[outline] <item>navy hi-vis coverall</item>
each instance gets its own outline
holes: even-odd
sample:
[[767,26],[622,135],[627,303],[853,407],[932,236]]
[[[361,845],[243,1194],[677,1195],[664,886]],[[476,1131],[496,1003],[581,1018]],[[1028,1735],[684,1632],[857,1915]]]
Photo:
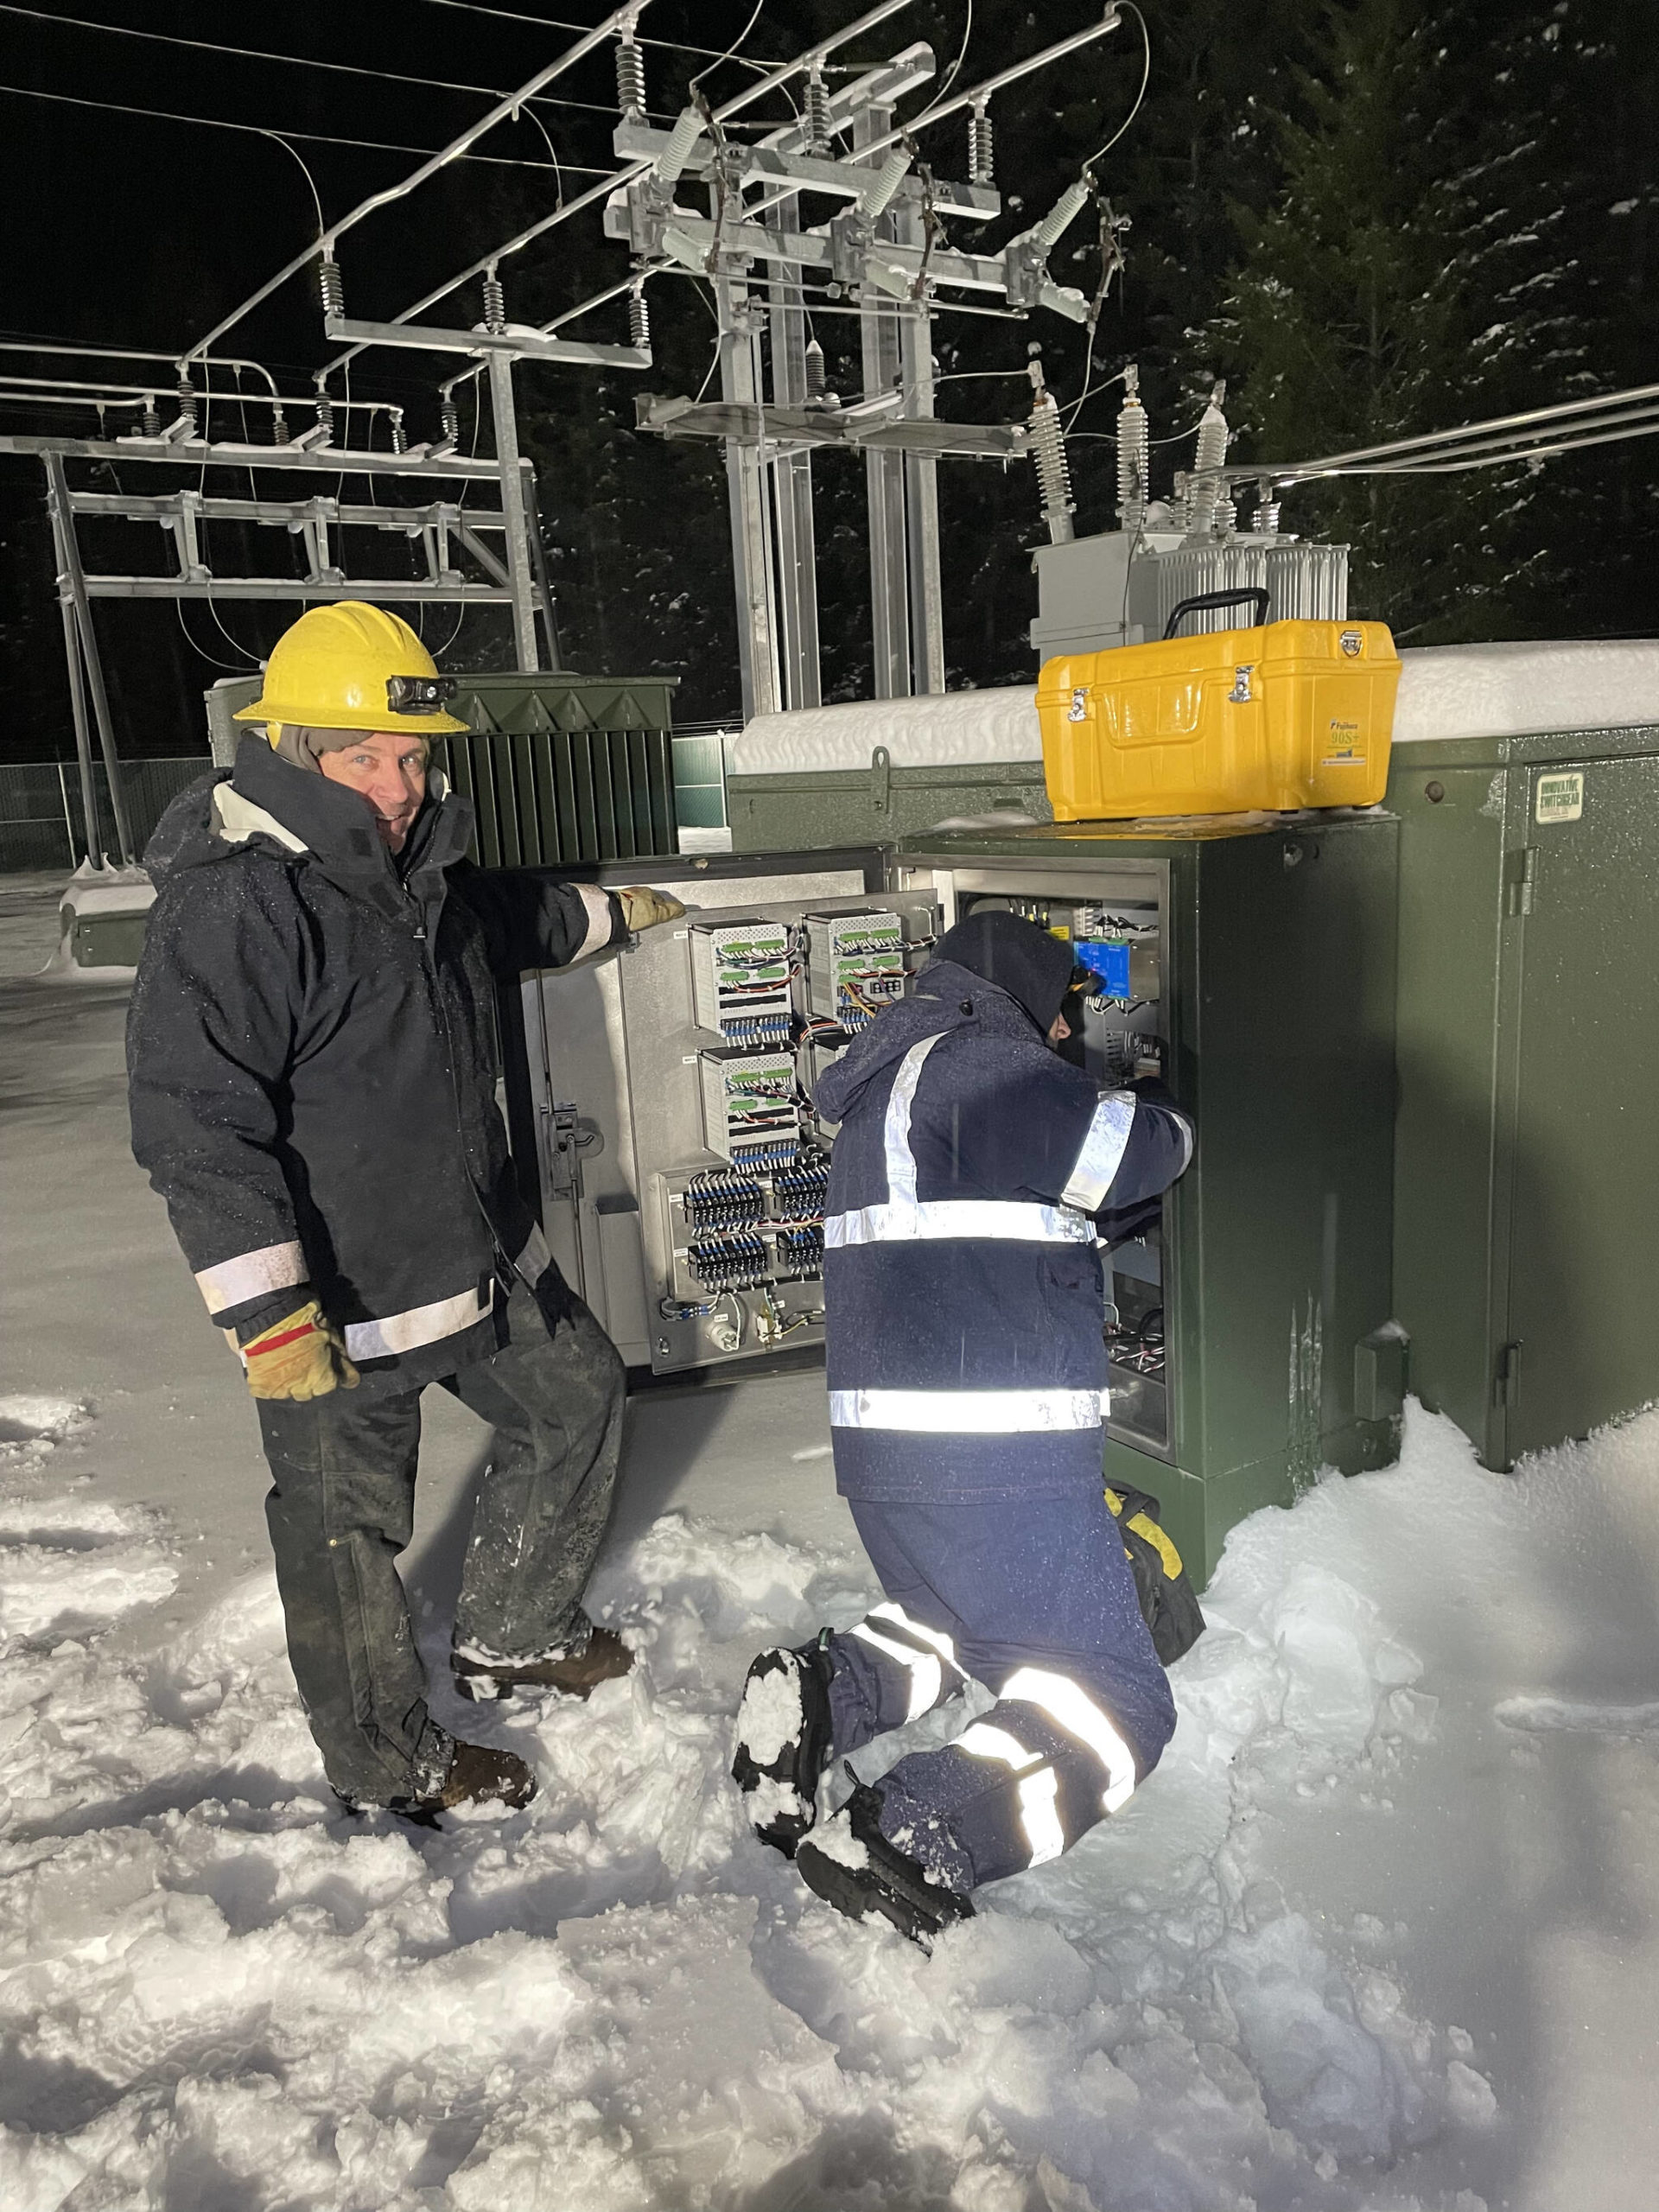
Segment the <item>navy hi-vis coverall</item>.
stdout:
[[830,1640],[836,1752],[844,1752],[982,1681],[998,1703],[944,1749],[905,1758],[878,1783],[883,1834],[961,1891],[1044,1862],[1124,1802],[1163,1751],[1174,1710],[1103,1493],[1103,1428],[1107,1402],[1103,1276],[1092,1215],[1154,1196],[1182,1173],[1192,1153],[1192,1127],[1173,1106],[1101,1087],[1049,1050],[1034,1021],[1012,997],[966,969],[940,961],[924,971],[914,995],[884,1012],[819,1080],[819,1107],[839,1122],[825,1217],[828,1368],[836,1470],[887,1598],[857,1629]]

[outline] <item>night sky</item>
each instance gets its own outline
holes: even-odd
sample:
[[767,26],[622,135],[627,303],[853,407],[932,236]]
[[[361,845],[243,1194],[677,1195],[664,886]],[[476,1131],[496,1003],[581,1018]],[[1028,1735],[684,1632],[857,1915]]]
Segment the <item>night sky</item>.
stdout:
[[[1483,0],[1441,10],[1399,0],[1262,0],[1251,9],[1195,0],[1178,10],[1148,8],[1154,63],[1145,106],[1100,181],[1132,222],[1128,277],[1113,289],[1096,337],[1095,378],[1138,359],[1158,435],[1190,425],[1216,372],[1226,372],[1239,452],[1296,459],[1333,436],[1423,429],[1653,375],[1652,18],[1645,0],[1532,7]],[[416,167],[419,155],[156,120],[3,92],[9,172],[5,336],[179,350],[316,234],[312,184],[328,219]],[[538,465],[545,538],[569,664],[597,673],[677,672],[684,719],[733,714],[738,701],[723,477],[718,449],[636,436],[635,391],[696,391],[709,363],[710,314],[700,286],[666,278],[651,289],[658,365],[647,378],[521,365],[521,435]],[[300,0],[256,11],[184,0],[82,0],[82,19],[351,65],[364,75],[214,53],[0,10],[1,84],[283,130],[434,149],[569,42],[537,0],[503,14],[428,0],[329,10]],[[1354,612],[1389,618],[1403,640],[1655,629],[1653,445],[1558,465],[1540,486],[1516,479],[1305,510],[1294,525],[1356,542]],[[531,118],[496,130],[486,151],[361,227],[340,249],[349,313],[385,318],[554,204],[548,137]],[[221,672],[251,669],[296,608],[103,602],[97,615],[123,750],[155,755],[203,747],[200,690]],[[1032,473],[963,462],[941,469],[949,562],[947,658],[953,686],[1033,675],[1023,631],[1035,608],[1027,551],[1043,537]],[[0,658],[7,759],[49,760],[73,750],[38,462],[0,457]],[[1128,20],[1114,36],[997,104],[1000,185],[1025,204],[961,243],[995,248],[1050,203],[1129,108],[1141,73],[1140,36]],[[947,411],[992,419],[1024,412],[1031,341],[1064,400],[1083,392],[1084,334],[1047,315],[1026,322],[943,318],[935,328]],[[861,468],[834,455],[816,473],[827,696],[868,693],[868,620]],[[511,316],[540,321],[626,273],[625,248],[604,240],[594,209],[503,269]],[[537,111],[575,191],[610,162],[615,78],[608,45],[561,81]],[[301,393],[328,353],[312,276],[295,281],[226,340]],[[1089,0],[1032,8],[977,0],[963,85],[1090,20]],[[435,385],[454,359],[379,351],[360,364],[351,394],[402,402],[412,442],[436,429]],[[1101,386],[1075,424],[1080,530],[1109,525],[1114,390]],[[861,64],[927,37],[947,67],[963,40],[963,5],[912,7],[846,51]],[[656,0],[642,33],[716,52],[744,29],[748,7]],[[505,618],[429,609],[427,632],[457,669],[508,663]],[[748,54],[782,59],[853,9],[787,0],[749,32]],[[219,528],[207,552],[220,574],[283,567],[290,556],[277,534]],[[133,524],[84,534],[90,567],[162,567],[160,533]],[[697,55],[648,46],[650,104],[665,120],[680,108]],[[1056,252],[1053,274],[1092,293],[1100,270],[1093,209]],[[853,322],[823,312],[815,325],[838,389],[857,389]],[[137,379],[138,367],[10,355],[4,372]],[[91,410],[5,408],[7,429],[94,431]],[[958,122],[924,138],[942,175],[965,169]],[[200,480],[200,473],[127,468],[115,479],[129,490]],[[398,539],[349,547],[360,567],[411,557]],[[475,285],[434,314],[447,323],[478,319]],[[594,337],[626,337],[620,303],[583,327]],[[718,99],[745,79],[730,62],[710,82]],[[111,489],[109,473],[78,463],[75,481]],[[390,71],[486,90],[397,83]],[[262,492],[289,496],[297,480],[264,476]]]

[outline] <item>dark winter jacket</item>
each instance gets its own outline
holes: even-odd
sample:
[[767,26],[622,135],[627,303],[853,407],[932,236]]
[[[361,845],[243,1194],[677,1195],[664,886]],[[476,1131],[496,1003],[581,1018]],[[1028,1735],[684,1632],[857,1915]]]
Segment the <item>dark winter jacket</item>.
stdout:
[[293,1286],[309,1283],[370,1383],[378,1375],[405,1389],[448,1374],[497,1349],[511,1270],[538,1277],[548,1258],[539,1228],[515,1185],[494,1092],[493,995],[495,979],[569,962],[625,936],[618,900],[531,870],[480,873],[465,858],[472,810],[436,779],[403,854],[393,860],[359,793],[278,759],[261,737],[243,740],[233,772],[194,785],[168,808],[144,855],[157,888],[127,1026],[133,1150],[162,1198],[211,1314],[223,1321]]
[[1160,1192],[1182,1172],[1192,1154],[1192,1128],[1174,1107],[1101,1087],[1049,1049],[1031,1016],[1004,992],[964,968],[938,961],[921,974],[914,995],[884,1011],[818,1080],[818,1107],[839,1122],[824,1220],[828,1376],[838,1488],[855,1498],[971,1502],[1100,1484],[1107,1382],[1103,1278],[1092,1215]]

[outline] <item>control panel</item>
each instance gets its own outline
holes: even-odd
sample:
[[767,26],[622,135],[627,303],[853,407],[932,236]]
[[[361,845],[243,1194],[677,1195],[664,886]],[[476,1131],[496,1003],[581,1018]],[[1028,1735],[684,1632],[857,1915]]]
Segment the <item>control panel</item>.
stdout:
[[809,915],[804,918],[809,1013],[832,1023],[849,1036],[855,1033],[887,1004],[904,993],[906,976],[904,928],[901,918],[893,912],[855,915]]
[[665,1261],[656,1302],[655,1366],[668,1368],[769,1347],[821,1327],[824,1211],[836,1126],[817,1113],[817,1079],[880,1013],[904,994],[937,938],[937,908],[928,900],[889,906],[868,900],[690,921],[683,933],[689,960],[689,1011],[698,1038],[695,1060],[701,1123],[677,1158],[645,1172],[656,1212],[654,1243]]
[[600,1318],[630,1364],[673,1376],[822,1340],[825,1205],[836,1128],[816,1107],[819,1077],[910,986],[938,939],[941,903],[929,890],[887,891],[882,856],[858,853],[685,861],[666,876],[688,908],[684,920],[645,932],[621,954],[524,981],[521,999],[530,1092],[513,1130],[515,1154],[537,1154],[544,1230],[563,1272]]
[[785,924],[756,919],[715,926],[695,925],[689,932],[694,1007],[698,1025],[737,1044],[788,1044],[793,1027],[789,938]]

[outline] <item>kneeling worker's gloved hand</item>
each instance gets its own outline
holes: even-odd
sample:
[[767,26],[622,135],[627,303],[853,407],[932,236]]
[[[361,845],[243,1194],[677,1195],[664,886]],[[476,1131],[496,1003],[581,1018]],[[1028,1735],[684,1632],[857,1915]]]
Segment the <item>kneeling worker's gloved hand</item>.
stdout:
[[327,1395],[340,1385],[354,1389],[359,1380],[358,1370],[347,1357],[340,1333],[323,1318],[318,1301],[311,1300],[241,1346],[250,1393],[257,1399],[303,1402]]
[[638,932],[683,917],[687,910],[681,902],[666,893],[646,887],[631,887],[617,890],[616,895],[621,903],[625,923],[631,932]]

